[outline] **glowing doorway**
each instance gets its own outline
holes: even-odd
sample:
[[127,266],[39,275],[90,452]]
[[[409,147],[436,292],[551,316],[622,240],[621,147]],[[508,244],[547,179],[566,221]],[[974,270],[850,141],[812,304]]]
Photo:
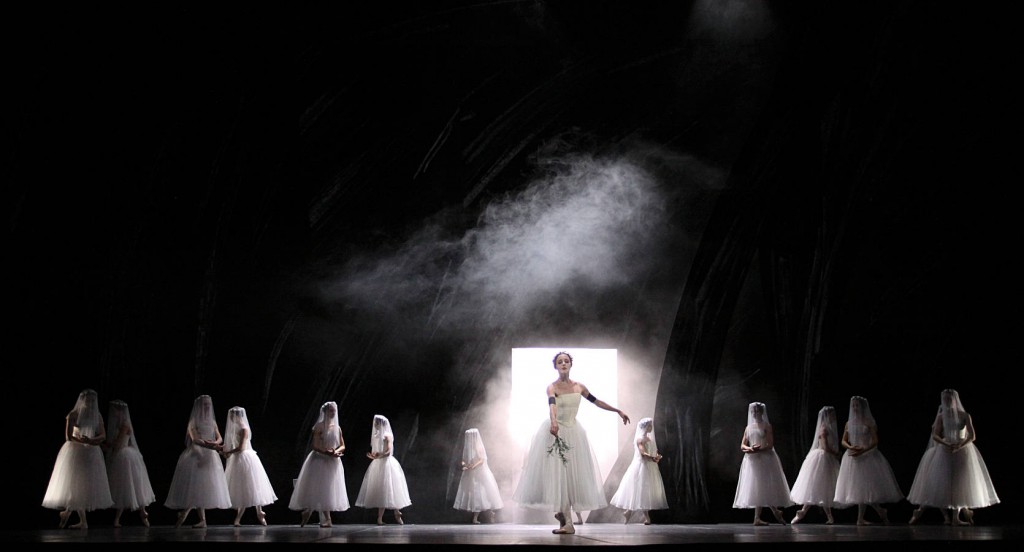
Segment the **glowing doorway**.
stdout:
[[[573,358],[572,379],[584,383],[592,394],[610,404],[618,405],[617,380],[617,349],[535,348],[513,348],[511,363],[511,392],[508,428],[519,449],[525,454],[531,440],[543,423],[546,428],[549,412],[544,389],[558,377],[551,360],[560,351],[568,352]],[[584,427],[596,455],[601,472],[602,481],[606,480],[609,472],[616,462],[619,449],[618,436],[621,421],[617,414],[601,409],[583,400],[576,421]]]

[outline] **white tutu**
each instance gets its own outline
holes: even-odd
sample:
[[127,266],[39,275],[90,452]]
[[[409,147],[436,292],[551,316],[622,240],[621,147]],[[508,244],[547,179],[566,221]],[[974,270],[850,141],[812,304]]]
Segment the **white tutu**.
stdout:
[[835,455],[831,454],[824,449],[819,448],[810,451],[805,458],[790,493],[790,497],[795,504],[829,507],[833,506],[840,464]]
[[556,397],[558,436],[568,444],[569,450],[565,452],[565,461],[556,453],[547,453],[556,439],[550,432],[550,420],[542,422],[532,441],[518,485],[512,499],[524,508],[543,509],[554,512],[560,511],[562,505],[567,503],[577,512],[601,509],[609,505],[603,493],[599,466],[585,430],[575,419],[582,397],[581,393],[566,393]]
[[878,449],[875,448],[858,456],[852,456],[848,449],[843,456],[836,484],[836,492],[834,498],[834,507],[846,507],[858,504],[876,504],[897,503],[904,498],[890,464]]
[[268,476],[256,452],[250,448],[229,455],[226,464],[225,475],[232,507],[236,509],[273,504],[277,498]]
[[478,512],[501,509],[503,505],[498,485],[495,478],[486,461],[476,467],[462,472],[460,482],[453,505],[454,509],[473,512]]
[[66,508],[89,511],[110,508],[114,503],[111,496],[106,467],[102,451],[98,446],[89,445],[69,440],[64,442],[58,454],[42,504],[46,508],[62,510]]
[[[628,511],[637,510],[655,510],[668,508],[667,498],[659,464],[639,455],[635,455],[623,476],[617,490],[610,500],[610,504],[617,507]],[[648,441],[645,445],[645,452],[653,456],[657,453],[652,441]]]
[[733,508],[778,507],[786,507],[794,504],[790,496],[789,488],[781,462],[775,450],[771,449],[766,451],[744,454],[740,469],[734,500]]
[[142,454],[138,449],[132,446],[123,446],[109,454],[107,461],[107,470],[111,494],[115,508],[133,511],[153,503],[156,499]]
[[188,446],[179,456],[165,503],[166,508],[181,510],[190,508],[221,509],[231,508],[231,502],[227,486],[223,463],[217,451],[192,444]]
[[290,510],[333,511],[347,511],[350,507],[345,479],[345,471],[340,457],[335,457],[317,452],[311,451],[304,462],[295,485],[289,504]]
[[983,458],[974,443],[969,443],[955,453],[943,446],[930,447],[922,457],[907,499],[911,504],[941,508],[980,508],[994,505],[1000,502]]
[[404,472],[398,460],[392,455],[371,460],[364,477],[355,504],[360,507],[371,508],[401,509],[412,504]]

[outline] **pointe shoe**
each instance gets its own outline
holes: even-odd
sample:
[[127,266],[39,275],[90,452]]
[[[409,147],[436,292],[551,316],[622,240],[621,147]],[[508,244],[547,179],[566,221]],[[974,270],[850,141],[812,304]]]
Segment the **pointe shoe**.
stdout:
[[88,529],[88,525],[85,521],[81,521],[77,523],[70,526],[70,528],[75,529]]
[[871,522],[861,519],[863,520],[859,520],[855,523],[859,526],[864,526],[871,525]]
[[404,523],[402,515],[399,511],[396,510],[394,514],[395,519],[396,523],[400,525],[404,525]]
[[914,510],[910,519],[908,522],[909,525],[913,525],[919,521],[923,513],[923,508],[919,508]]
[[781,524],[786,525],[787,523],[782,514],[782,511],[776,508],[772,510],[773,513],[777,521]]
[[834,518],[830,517],[829,516],[826,522],[827,525],[833,525],[834,523]]
[[806,514],[806,512],[802,510],[797,512],[790,523],[793,524],[797,524],[801,522],[804,518]]
[[559,513],[554,514],[554,518],[559,522],[560,528],[563,527],[566,523],[565,517],[561,512],[557,512]]
[[319,524],[319,527],[324,528],[331,528],[332,526],[332,522],[330,521],[324,521]]
[[651,525],[651,520],[649,514],[645,514],[644,519],[644,525]]
[[182,525],[186,517],[184,512],[179,512],[176,519],[175,528],[180,528]]
[[141,521],[144,527],[150,527],[149,517],[148,513],[144,512],[143,511],[140,515]]
[[65,510],[60,512],[59,513],[60,520],[59,523],[59,528],[63,528],[65,527],[70,516],[70,510]]
[[567,535],[571,535],[575,533],[574,525],[567,525],[562,527],[561,527],[552,531],[553,534]]
[[301,521],[300,523],[300,527],[304,527],[308,522],[311,516],[312,512],[311,510],[304,510],[302,513]]
[[119,521],[115,521],[112,526],[115,528],[121,528],[122,525],[121,524]]
[[584,522],[580,513],[578,511],[576,514],[576,524],[580,525],[584,524]]
[[262,512],[258,512],[257,515],[259,523],[263,526],[267,526],[266,515]]
[[206,528],[207,524],[205,519],[200,519],[197,523],[192,525],[193,528]]
[[973,520],[974,516],[974,511],[969,508],[964,508],[963,511],[965,519],[967,525],[975,525]]
[[887,510],[886,508],[882,508],[880,507],[878,511],[880,517],[883,524],[887,525],[889,524],[889,520],[887,514]]
[[624,524],[628,524],[630,517],[631,512],[630,511],[626,511],[623,515],[624,515]]
[[758,526],[765,526],[769,525],[769,523],[761,519],[756,519],[753,523],[753,525]]

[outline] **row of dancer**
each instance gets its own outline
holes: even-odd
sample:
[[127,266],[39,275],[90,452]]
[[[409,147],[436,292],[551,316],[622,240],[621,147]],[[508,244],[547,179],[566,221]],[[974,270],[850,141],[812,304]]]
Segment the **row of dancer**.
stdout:
[[[857,525],[869,524],[864,515],[870,506],[882,522],[889,523],[885,505],[905,499],[917,506],[910,520],[911,525],[919,520],[927,507],[942,510],[946,524],[973,523],[973,510],[1000,503],[984,461],[974,442],[976,437],[971,417],[964,409],[955,390],[942,391],[939,409],[930,431],[928,446],[919,463],[910,492],[904,497],[890,464],[878,448],[878,427],[866,398],[858,396],[851,397],[848,418],[840,439],[834,406],[825,406],[819,411],[812,445],[802,464],[793,486],[789,488],[781,463],[773,445],[773,432],[764,403],[756,402],[748,405],[748,419],[741,444],[743,455],[733,508],[754,508],[754,525],[766,525],[761,518],[762,509],[768,507],[780,523],[785,522],[780,508],[801,504],[791,523],[800,523],[815,505],[822,509],[829,525],[834,523],[832,509],[857,505]],[[845,449],[840,458],[840,445]]]

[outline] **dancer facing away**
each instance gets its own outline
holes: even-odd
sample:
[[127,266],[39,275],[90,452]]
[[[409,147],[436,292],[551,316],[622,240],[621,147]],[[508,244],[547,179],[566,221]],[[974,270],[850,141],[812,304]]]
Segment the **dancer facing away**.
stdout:
[[383,514],[386,509],[393,510],[396,523],[403,524],[401,509],[410,505],[411,501],[404,471],[394,454],[394,435],[389,421],[384,415],[374,415],[371,439],[371,451],[365,456],[372,460],[365,473],[356,501],[357,506],[365,508],[377,508],[377,525],[384,525]]
[[479,517],[482,512],[488,512],[488,521],[493,522],[495,518],[495,510],[503,508],[503,503],[498,485],[494,476],[487,463],[487,454],[479,430],[475,428],[470,428],[464,432],[464,443],[460,465],[462,471],[459,485],[453,505],[454,509],[473,513],[472,524],[480,524]]
[[622,411],[597,398],[583,383],[569,379],[573,363],[572,357],[566,352],[559,352],[552,360],[559,377],[546,388],[550,419],[543,422],[534,436],[518,486],[512,498],[523,507],[554,511],[560,527],[551,532],[558,534],[575,534],[571,511],[597,510],[608,505],[602,487],[599,467],[585,430],[575,419],[582,399],[586,399],[601,409],[617,413],[626,425],[630,418]]
[[941,509],[946,524],[962,525],[973,524],[974,509],[994,505],[1000,502],[986,465],[978,449],[974,443],[976,436],[972,418],[964,408],[956,390],[946,389],[941,394],[939,409],[931,428],[928,446],[920,461],[914,480],[907,498],[909,502],[918,506],[912,514],[909,524],[919,521],[926,507]]
[[237,510],[233,525],[240,526],[241,518],[246,508],[254,507],[260,525],[267,525],[265,513],[262,507],[274,503],[277,498],[265,469],[251,443],[251,430],[245,409],[236,405],[229,410],[225,426],[224,443],[221,453],[226,459],[225,475],[232,506]]
[[104,457],[100,447],[105,439],[105,429],[99,409],[97,393],[90,388],[80,392],[74,408],[66,415],[65,430],[65,441],[58,453],[42,504],[46,508],[60,510],[59,528],[65,527],[72,511],[78,513],[78,521],[70,527],[88,529],[86,512],[98,509],[105,509],[113,506]]
[[179,510],[175,526],[180,528],[193,508],[198,512],[198,521],[192,527],[206,528],[206,509],[230,509],[231,503],[223,463],[219,454],[223,443],[223,438],[215,419],[212,398],[208,395],[200,395],[194,401],[186,432],[185,448],[179,456],[165,503],[167,508]]
[[311,439],[312,449],[308,454],[302,466],[288,508],[302,512],[300,526],[306,526],[313,511],[318,512],[320,527],[332,527],[331,511],[344,512],[350,508],[345,479],[344,467],[341,460],[346,448],[341,429],[338,422],[337,402],[327,401],[321,407],[317,422],[313,425]]
[[143,525],[149,527],[148,513],[146,507],[155,501],[155,496],[144,460],[137,443],[127,403],[121,400],[114,400],[109,404],[107,422],[106,440],[104,444],[111,495],[114,502],[115,514],[113,527],[121,527],[121,515],[125,510],[138,512]]
[[813,442],[804,460],[790,493],[791,499],[802,506],[790,523],[797,524],[803,520],[813,505],[821,507],[827,518],[827,524],[833,524],[834,520],[831,509],[834,502],[836,483],[839,471],[839,438],[835,410],[833,406],[823,406],[818,413]]
[[774,448],[774,433],[768,417],[766,405],[760,402],[753,402],[748,405],[747,424],[744,430],[740,448],[744,453],[740,468],[733,508],[754,508],[754,526],[769,525],[761,517],[762,507],[769,507],[779,523],[786,524],[780,508],[793,505],[790,495],[789,488],[781,462]]
[[658,451],[654,435],[653,418],[645,417],[639,421],[634,437],[634,448],[632,461],[626,470],[615,493],[610,500],[611,504],[624,510],[624,522],[628,523],[633,512],[642,511],[645,526],[651,523],[649,510],[668,509],[667,497],[659,466],[662,456]]
[[865,518],[866,505],[870,505],[876,512],[882,522],[888,524],[887,510],[881,504],[900,502],[903,496],[891,466],[878,448],[879,441],[877,427],[867,399],[860,396],[853,396],[850,401],[848,420],[844,428],[841,444],[846,450],[843,455],[837,480],[834,507],[845,507],[856,504],[858,508],[857,525],[866,525],[871,524]]

